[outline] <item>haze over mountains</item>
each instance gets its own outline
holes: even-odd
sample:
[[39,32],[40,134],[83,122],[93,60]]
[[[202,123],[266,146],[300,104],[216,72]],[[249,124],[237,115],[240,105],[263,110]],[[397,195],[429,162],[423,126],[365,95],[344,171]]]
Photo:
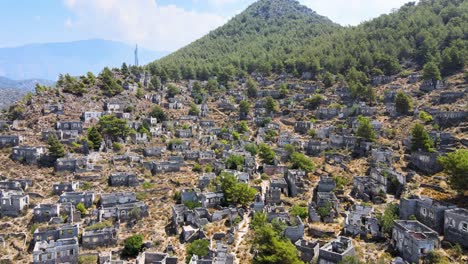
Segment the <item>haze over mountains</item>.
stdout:
[[[6,48],[0,48],[0,76],[15,80],[32,79],[37,79],[56,80],[59,73],[68,73],[74,76],[84,74],[89,71],[96,73],[100,72],[104,67],[115,67],[120,66],[124,62],[130,64],[134,64],[134,52],[135,46],[125,44],[120,42],[96,39],[71,42],[55,43],[32,44],[18,47]],[[139,48],[139,60],[140,64],[145,64],[161,57],[168,53]]]

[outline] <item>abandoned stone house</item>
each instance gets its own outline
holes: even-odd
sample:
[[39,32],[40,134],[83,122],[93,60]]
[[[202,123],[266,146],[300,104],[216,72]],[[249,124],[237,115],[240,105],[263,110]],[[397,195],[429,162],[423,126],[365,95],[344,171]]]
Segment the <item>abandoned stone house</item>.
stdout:
[[191,129],[177,129],[175,133],[176,137],[181,138],[190,138],[194,135],[193,134]]
[[51,114],[62,115],[64,114],[64,108],[62,104],[47,104],[43,106],[42,113],[45,115]]
[[395,80],[395,77],[393,76],[378,75],[376,76],[372,76],[371,79],[371,84],[375,86],[385,84],[387,84]]
[[121,102],[106,102],[104,105],[104,110],[108,112],[109,113],[123,112],[125,107],[125,103]]
[[310,140],[308,143],[306,151],[307,155],[313,156],[317,156],[319,155],[328,148],[328,143],[319,141],[318,140],[310,139]]
[[420,85],[419,89],[424,92],[430,92],[434,90],[446,89],[447,85],[444,81],[436,80],[424,80]]
[[153,165],[151,170],[153,174],[165,173],[170,172],[179,172],[181,169],[182,164],[180,162],[174,161],[175,162],[167,161],[163,161],[161,162],[154,162],[152,163]]
[[57,204],[39,204],[33,208],[33,221],[34,223],[47,222],[53,217],[59,217],[61,213],[61,209],[60,204],[56,203]]
[[12,153],[11,157],[13,161],[23,162],[29,165],[36,165],[40,162],[41,158],[45,155],[46,149],[45,147],[40,147],[20,146],[16,146],[12,148]]
[[65,225],[53,226],[49,226],[45,228],[39,228],[34,231],[33,236],[33,241],[36,243],[40,241],[56,241],[60,239],[68,239],[76,237],[80,236],[79,235],[79,225],[77,224],[69,225],[71,224],[67,224]]
[[187,141],[183,141],[181,142],[170,142],[169,147],[170,150],[175,151],[179,151],[181,152],[186,151],[191,149],[191,142]]
[[115,206],[121,204],[133,203],[138,201],[136,198],[136,194],[133,192],[118,192],[116,193],[109,193],[101,194],[100,200],[99,201],[99,205],[102,207],[110,207]]
[[127,140],[132,142],[134,144],[143,144],[149,142],[150,139],[146,133],[142,133],[138,132],[136,133],[134,133],[130,134]]
[[285,224],[287,224],[282,234],[289,239],[294,243],[300,239],[304,237],[304,231],[305,227],[300,217],[297,216],[295,217],[290,216],[288,212],[286,212],[283,206],[266,206],[267,220],[269,223],[276,219]]
[[143,151],[143,155],[146,157],[161,157],[164,152],[165,152],[166,148],[164,147],[148,147],[150,148],[145,148]]
[[[340,214],[339,201],[335,194],[332,192],[317,192],[315,198],[315,209],[318,209],[322,207],[326,207],[331,206],[330,211],[328,216],[326,216],[322,217],[324,222],[330,222],[336,217]],[[314,203],[311,203],[309,207],[314,207]],[[311,218],[316,218],[316,216],[311,216],[310,214]]]
[[439,248],[440,246],[438,235],[436,232],[418,221],[396,220],[393,227],[391,243],[403,259],[411,263],[419,263],[420,259],[426,257],[428,253]]
[[318,264],[336,264],[342,261],[346,257],[355,255],[355,250],[353,242],[350,238],[342,237],[344,236],[340,236],[326,244],[319,249],[319,255]]
[[124,89],[133,93],[136,93],[139,87],[138,88],[138,84],[129,82],[124,82],[124,84],[122,86]]
[[300,253],[300,258],[303,262],[307,263],[311,263],[313,260],[318,258],[320,246],[318,240],[308,241],[303,239],[299,239],[299,240],[294,243],[296,244],[294,244],[296,248]]
[[215,126],[215,121],[213,120],[200,120],[198,123],[200,127],[205,128],[211,128]]
[[466,92],[443,92],[439,95],[440,96],[434,99],[435,103],[442,104],[449,104],[454,103],[458,100],[466,96]]
[[81,118],[82,121],[86,123],[97,123],[103,114],[102,112],[83,112]]
[[173,110],[179,110],[184,108],[184,104],[180,99],[176,98],[169,98],[168,103],[165,103],[164,106],[165,108]]
[[418,152],[414,152],[411,154],[409,166],[415,169],[420,172],[431,175],[436,173],[442,171],[442,167],[441,166],[438,162],[438,158],[441,154],[437,152],[432,153],[419,151]]
[[306,172],[301,170],[288,170],[288,171],[285,178],[286,182],[288,185],[288,193],[290,197],[294,197],[307,191],[307,187],[309,183],[307,179],[306,178]]
[[[110,113],[111,114],[115,115],[115,117],[122,119],[130,120],[131,118],[131,113],[121,112],[113,112],[115,113]],[[109,114],[109,113],[107,113],[105,114]]]
[[9,147],[13,147],[18,146],[21,142],[22,144],[23,140],[22,136],[14,135],[0,135],[0,149],[2,148]]
[[207,188],[211,181],[215,179],[216,175],[215,173],[203,173],[200,177],[199,175],[198,184],[198,188],[202,190],[203,190],[206,188]]
[[57,183],[53,185],[53,193],[56,195],[60,195],[65,192],[72,192],[76,191],[79,185],[79,182],[60,182],[62,183]]
[[371,150],[371,165],[378,168],[381,167],[387,167],[392,165],[394,161],[393,152],[391,149],[385,149],[383,148],[379,149],[375,148]]
[[75,238],[58,239],[60,240],[47,242],[48,241],[40,241],[36,243],[33,252],[33,264],[44,264],[67,263],[78,263],[79,249],[78,238],[74,237]]
[[112,219],[123,222],[130,220],[137,220],[141,218],[149,216],[148,210],[148,206],[143,202],[130,202],[123,204],[119,204],[112,206],[106,207],[102,206],[98,211],[98,220],[101,221],[108,219]]
[[100,247],[108,247],[117,244],[118,238],[118,233],[116,228],[112,227],[104,227],[106,228],[94,229],[89,229],[84,231],[82,235],[82,247],[88,249]]
[[399,211],[400,213],[400,219],[407,220],[413,215],[418,221],[432,229],[440,234],[442,234],[444,230],[444,219],[445,211],[450,209],[454,209],[457,207],[451,204],[425,197],[411,196],[407,198],[401,198],[400,201]]
[[225,245],[220,242],[216,242],[216,248],[212,249],[210,249],[208,255],[203,257],[201,256],[193,255],[191,259],[189,260],[188,264],[206,264],[210,263],[223,264],[234,264],[235,256],[233,253],[229,253],[228,246]]
[[382,203],[385,199],[386,190],[386,186],[369,176],[354,176],[353,179],[353,187],[352,194],[356,197],[361,199],[367,202],[372,201],[375,203]]
[[468,248],[468,210],[463,208],[456,208],[454,209],[450,209],[445,211],[444,224],[444,239],[454,244],[457,243],[466,248]]
[[80,121],[58,121],[56,124],[56,128],[57,130],[68,131],[77,131],[81,134],[83,130],[83,123]]
[[289,192],[288,185],[285,179],[286,178],[271,178],[269,182],[269,188],[273,190],[274,189],[279,189],[284,195],[289,196]]
[[91,207],[93,205],[95,197],[95,193],[93,192],[64,192],[64,193],[60,195],[59,200],[60,203],[70,203],[76,206],[80,203],[84,203],[82,204],[87,208]]
[[[282,193],[280,188],[267,188],[264,195],[265,196],[263,205],[279,205],[281,202],[281,193]],[[263,210],[263,207],[262,208]]]
[[316,188],[317,192],[331,192],[335,190],[336,188],[336,182],[332,177],[324,176],[320,176],[320,179],[318,183]]
[[0,190],[9,190],[22,191],[20,190],[26,191],[29,187],[33,186],[33,181],[28,179],[6,179],[5,177],[5,180],[0,181]]
[[366,206],[354,204],[350,211],[351,212],[347,212],[345,220],[344,233],[348,235],[355,236],[363,236],[361,237],[371,236],[372,238],[376,238],[380,236],[380,229],[378,224],[378,220],[375,214],[372,206]]
[[415,83],[421,80],[422,76],[422,75],[417,73],[413,73],[409,75],[408,78],[408,82],[411,83]]
[[16,217],[20,215],[28,208],[30,199],[28,194],[24,194],[22,190],[18,191],[14,190],[0,190],[0,217],[8,216],[12,217]]
[[[397,172],[392,168],[386,167],[382,167],[380,168],[371,168],[370,173],[369,179],[366,186],[361,186],[362,184],[366,185],[365,180],[363,183],[362,179],[355,181],[356,185],[355,187],[358,192],[357,195],[362,197],[369,196],[369,199],[374,199],[376,194],[378,197],[381,190],[386,193],[394,194],[398,198],[403,191],[406,183],[406,178],[404,175]],[[364,193],[360,192],[364,190]]]
[[312,122],[298,121],[294,123],[294,131],[297,133],[305,134],[314,127],[314,124]]
[[75,172],[83,172],[87,170],[92,168],[92,164],[88,163],[88,159],[85,157],[76,157],[70,156],[68,157],[60,158],[56,160],[54,168],[55,168],[55,171],[60,172],[66,171]]
[[122,172],[116,172],[109,175],[108,182],[109,186],[121,186],[132,187],[140,185],[137,177],[136,174],[132,173]]
[[220,192],[210,192],[208,193],[202,193],[200,196],[200,201],[203,207],[206,208],[212,208],[220,206],[224,201],[224,194]]
[[140,253],[136,260],[136,264],[177,264],[178,262],[178,258],[174,256],[170,256],[168,253],[152,252],[145,251],[145,252]]
[[315,117],[318,119],[327,120],[337,117],[340,114],[340,110],[336,108],[320,108],[318,109],[317,109]]
[[200,107],[200,111],[199,115],[200,117],[204,117],[208,116],[208,115],[210,112],[210,110],[207,104],[202,104]]
[[467,122],[468,120],[468,111],[438,111],[433,115],[434,119],[434,122],[440,126],[441,127],[449,127],[458,125],[463,122]]

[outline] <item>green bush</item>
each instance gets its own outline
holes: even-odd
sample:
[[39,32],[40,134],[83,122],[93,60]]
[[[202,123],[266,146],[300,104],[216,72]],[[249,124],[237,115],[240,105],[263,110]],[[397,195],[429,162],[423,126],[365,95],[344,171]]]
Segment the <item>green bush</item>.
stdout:
[[421,111],[419,115],[419,118],[423,121],[427,123],[431,122],[432,120],[433,122],[433,118],[432,115],[431,115],[424,111]]
[[142,248],[144,236],[139,234],[138,235],[134,235],[126,239],[124,243],[123,255],[129,257],[134,257],[138,255]]
[[298,216],[302,219],[304,220],[305,219],[308,217],[308,211],[307,207],[296,205],[294,205],[289,211],[292,216]]
[[113,142],[112,146],[114,151],[121,151],[123,149],[123,145],[117,142]]

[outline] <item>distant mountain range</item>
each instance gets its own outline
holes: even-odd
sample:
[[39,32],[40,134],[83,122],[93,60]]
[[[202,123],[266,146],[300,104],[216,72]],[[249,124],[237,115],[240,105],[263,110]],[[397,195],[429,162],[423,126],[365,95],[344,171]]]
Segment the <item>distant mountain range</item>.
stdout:
[[[106,66],[113,67],[120,66],[124,61],[128,64],[134,64],[134,51],[135,47],[119,42],[96,39],[71,42],[56,43],[32,44],[18,47],[6,48],[0,48],[0,76],[15,80],[30,79],[37,79],[56,80],[59,73],[68,73],[72,75],[80,75],[90,71],[94,73],[98,73]],[[160,58],[169,52],[153,51],[141,48],[139,48],[139,63],[142,65]]]

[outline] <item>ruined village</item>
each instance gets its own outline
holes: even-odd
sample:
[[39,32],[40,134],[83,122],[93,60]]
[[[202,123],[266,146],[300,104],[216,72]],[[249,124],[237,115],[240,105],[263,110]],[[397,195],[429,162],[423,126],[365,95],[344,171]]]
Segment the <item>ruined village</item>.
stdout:
[[[371,262],[384,258],[384,263],[416,263],[431,251],[440,249],[455,263],[466,263],[466,256],[456,255],[452,246],[468,247],[468,213],[466,200],[452,201],[456,193],[446,184],[447,177],[436,158],[467,145],[466,80],[460,74],[440,82],[423,81],[416,71],[407,77],[391,76],[371,76],[377,99],[373,104],[353,100],[345,82],[338,82],[332,87],[325,88],[323,83],[285,75],[268,78],[255,74],[233,80],[230,89],[220,87],[224,92],[207,92],[209,82],[185,81],[163,84],[142,67],[109,70],[124,90],[117,96],[104,96],[100,87],[104,81],[97,77],[86,93],[78,97],[67,90],[67,77],[55,87],[38,89],[37,94],[24,100],[24,112],[6,113],[1,118],[0,247],[1,263],[244,263],[254,256],[252,223],[261,213],[293,243],[304,263],[338,263],[348,256],[357,256]],[[434,151],[412,150],[411,129],[420,121],[434,143]],[[140,236],[142,248],[132,257],[123,257],[124,243],[133,236]],[[188,255],[187,245],[201,240],[208,241],[209,252],[204,256]],[[407,112],[399,112],[394,104],[398,93],[408,96],[414,104]],[[225,178],[232,178],[242,191],[235,194],[224,186]],[[391,214],[391,205],[399,211],[390,228],[384,215]],[[106,117],[120,120],[118,128],[110,128],[102,122]],[[359,134],[367,122],[374,137],[365,139]],[[95,145],[92,129],[98,127],[103,135],[99,145]],[[53,141],[63,146],[60,157],[52,157]],[[430,121],[421,121],[421,112],[431,116]],[[153,82],[162,86],[149,92]],[[17,115],[15,120],[9,119],[12,113]]]

